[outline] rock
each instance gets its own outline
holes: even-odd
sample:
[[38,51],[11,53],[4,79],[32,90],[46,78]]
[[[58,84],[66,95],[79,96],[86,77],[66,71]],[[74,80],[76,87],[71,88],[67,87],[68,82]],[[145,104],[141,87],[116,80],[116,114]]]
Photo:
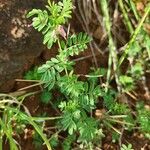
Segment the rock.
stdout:
[[14,86],[15,81],[14,79],[22,77],[23,73],[32,65],[33,65],[35,59],[40,56],[41,52],[47,48],[42,44],[41,35],[35,31],[32,27],[29,27],[29,24],[31,24],[31,20],[27,20],[25,16],[27,12],[33,8],[37,8],[45,6],[44,5],[42,0],[3,0],[1,1],[0,2],[0,92],[7,92],[11,90]]

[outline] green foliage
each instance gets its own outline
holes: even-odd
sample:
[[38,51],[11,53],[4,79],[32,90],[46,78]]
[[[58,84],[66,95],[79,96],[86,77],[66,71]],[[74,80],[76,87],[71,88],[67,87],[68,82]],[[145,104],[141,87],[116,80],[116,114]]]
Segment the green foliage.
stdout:
[[102,95],[103,94],[102,96],[104,100],[104,105],[105,105],[107,109],[111,111],[114,107],[116,98],[116,92],[112,90],[110,90],[106,93],[103,91]]
[[[40,135],[36,132],[33,134],[33,143],[35,147],[36,150],[41,150],[44,143],[44,142]],[[57,147],[58,143],[58,135],[57,134],[53,134],[49,140],[49,142],[52,148],[53,148]]]
[[40,75],[37,71],[38,67],[34,67],[34,68],[30,70],[26,73],[25,72],[24,78],[27,80],[40,80],[41,76]]
[[150,134],[150,118],[149,120],[150,116],[150,111],[144,108],[144,105],[142,103],[138,103],[140,104],[137,104],[137,113],[138,111],[137,117],[137,121],[141,129],[145,134],[148,133]]
[[130,71],[132,76],[136,78],[137,79],[139,79],[144,73],[142,65],[140,62],[138,62],[133,66],[131,67],[131,71]]
[[74,135],[68,135],[65,139],[63,143],[62,144],[63,150],[69,150],[73,147],[72,146],[71,144],[76,140],[76,136]]
[[117,102],[117,93],[115,91],[111,90],[110,90],[106,93],[103,92],[103,94],[104,104],[109,111],[111,113],[117,115],[123,114],[127,114],[128,110],[128,106],[125,104]]
[[53,134],[50,139],[50,144],[52,147],[53,148],[57,147],[59,142],[58,135],[59,134]]
[[[149,112],[143,108],[145,107],[137,106],[137,116],[134,116],[135,120],[134,121],[132,111],[127,104],[120,100],[118,95],[124,94],[134,90],[136,84],[136,80],[140,79],[144,75],[144,71],[146,63],[145,58],[150,54],[149,50],[149,45],[145,40],[149,41],[147,34],[142,27],[143,19],[139,24],[135,31],[135,33],[129,18],[126,18],[128,27],[130,33],[133,33],[132,37],[127,46],[120,59],[118,57],[115,51],[116,47],[111,34],[111,21],[109,17],[108,4],[106,0],[101,1],[101,6],[108,35],[109,47],[110,52],[108,65],[108,69],[103,68],[93,69],[91,73],[82,76],[87,77],[86,81],[80,80],[80,75],[75,74],[74,67],[75,62],[71,61],[70,57],[77,55],[86,50],[92,39],[86,33],[82,33],[70,35],[66,35],[63,25],[67,22],[71,15],[73,7],[71,0],[63,0],[57,3],[48,0],[48,5],[46,6],[47,10],[34,9],[28,13],[27,17],[33,17],[32,24],[35,29],[42,33],[44,37],[43,42],[48,48],[52,47],[54,43],[58,43],[58,53],[56,57],[52,58],[36,69],[26,75],[26,78],[32,80],[39,80],[39,76],[44,89],[41,95],[41,101],[46,104],[51,103],[53,108],[59,112],[60,117],[58,122],[54,122],[59,132],[64,132],[68,133],[63,141],[63,149],[66,150],[72,149],[77,141],[80,145],[80,148],[85,149],[94,149],[96,145],[100,144],[101,139],[104,137],[103,130],[103,126],[114,130],[116,134],[113,134],[113,142],[117,141],[121,130],[114,128],[118,124],[126,130],[132,130],[137,124],[148,137],[150,130],[148,117],[150,119]],[[50,143],[53,148],[57,147],[59,140],[58,132],[53,134],[48,141],[43,136],[41,132],[38,132],[44,142]],[[122,74],[120,66],[126,57],[129,61],[129,65],[125,74],[121,75]],[[52,97],[51,93],[56,90],[60,96],[53,104],[51,101]],[[115,90],[109,85],[114,76],[118,87],[118,91]],[[94,112],[100,109],[100,111],[102,106],[104,110],[100,116],[100,118],[95,118]],[[132,150],[132,144],[127,145],[122,145],[121,150]],[[131,9],[136,16],[136,20],[139,17],[133,4]],[[30,120],[31,124],[37,126]],[[59,34],[63,37],[60,40]],[[41,145],[40,140],[37,144]],[[106,84],[102,82],[106,80]],[[143,52],[146,48],[146,53]],[[124,5],[120,8],[123,9]],[[140,60],[141,56],[143,60]],[[101,105],[103,102],[104,106]],[[113,71],[111,70],[113,66]],[[121,4],[120,0],[119,5]],[[141,33],[141,37],[139,33]]]
[[122,85],[125,91],[129,91],[133,90],[134,86],[134,80],[132,79],[133,78],[125,75],[121,75],[123,76],[120,76],[119,81],[120,79],[120,82]]
[[87,48],[87,44],[91,41],[91,39],[87,34],[80,32],[82,33],[80,33],[77,35],[73,35],[69,37],[68,38],[66,43],[63,41],[61,41],[61,49],[63,50],[60,54],[60,55],[62,54],[63,56],[63,53],[66,57],[71,56],[77,55],[81,52],[85,50]]
[[[29,125],[31,125],[40,136],[45,143],[47,147],[48,150],[51,150],[51,147],[45,135],[44,135],[42,127],[35,121],[37,119],[38,121],[38,118],[34,118],[34,119],[28,114],[28,110],[14,97],[10,96],[12,95],[0,94],[0,104],[1,116],[2,116],[0,120],[1,136],[0,148],[1,147],[2,149],[2,145],[1,144],[4,142],[5,138],[8,139],[10,147],[11,150],[18,150],[20,145],[17,143],[13,135],[15,134],[18,135],[20,134],[20,130],[22,130],[22,133],[29,123]],[[20,109],[20,105],[21,106],[25,109],[26,112],[22,112]]]
[[64,110],[63,119],[62,118],[61,122],[63,126],[63,130],[68,130],[69,134],[72,135],[76,132],[78,131],[80,134],[80,136],[78,138],[78,142],[86,143],[92,141],[94,142],[95,137],[96,138],[100,138],[104,135],[103,134],[99,134],[98,126],[97,121],[93,118],[87,117],[86,112],[85,114],[84,110],[79,110],[78,105],[73,103],[74,102],[70,102],[70,106],[65,106],[68,107]]
[[59,79],[58,83],[62,93],[64,93],[66,95],[70,96],[71,98],[74,97],[78,97],[80,93],[81,94],[82,94],[84,90],[83,84],[84,84],[83,82],[76,80],[78,79],[76,75],[72,75],[72,74],[72,73],[68,75],[70,76],[64,76]]
[[67,106],[66,110],[64,112],[62,117],[63,119],[61,121],[62,126],[63,130],[68,130],[68,132],[71,136],[77,129],[77,123],[80,117],[81,117],[80,114],[80,110],[77,109],[76,107],[77,107],[75,103],[71,102],[73,103],[70,102],[70,106]]
[[137,55],[141,50],[141,49],[140,45],[136,42],[135,42],[131,44],[130,49],[128,54],[130,59],[130,57],[133,57],[137,56]]
[[120,135],[116,132],[112,132],[112,142],[115,143],[119,141]]
[[36,150],[40,150],[42,148],[43,142],[43,141],[40,135],[36,132],[33,134],[33,143],[36,149]]
[[[9,142],[10,149],[18,150],[19,149],[15,139],[14,140],[13,134],[14,132],[12,124],[15,113],[7,109],[6,109],[2,111],[1,109],[2,114],[2,118],[0,120],[0,125],[1,133],[0,131],[1,139],[1,143],[0,147],[2,148],[3,147],[2,144],[4,142],[4,138],[5,136],[7,140],[8,138],[8,144]],[[16,134],[18,134],[17,132]],[[22,129],[23,131],[23,128]]]
[[48,91],[46,89],[42,92],[41,97],[41,102],[45,103],[43,104],[48,104],[52,98],[52,94]]
[[66,20],[70,18],[71,18],[71,16],[72,8],[73,8],[71,0],[64,0],[61,2],[56,3],[52,2],[52,4],[49,0],[48,4],[50,4],[46,6],[47,10],[34,9],[30,11],[27,15],[28,19],[29,17],[33,17],[33,22],[32,24],[35,29],[39,31],[41,31],[44,36],[43,44],[47,44],[47,47],[50,48],[52,47],[53,43],[55,43],[58,39],[58,35],[61,34],[60,27],[60,25],[65,24]]
[[133,149],[131,144],[125,145],[126,144],[122,144],[121,149],[122,150],[135,150]]
[[[56,80],[59,76],[60,73],[65,70],[71,70],[72,68],[73,62],[72,62],[68,60],[68,56],[72,56],[79,53],[79,52],[85,50],[83,49],[87,48],[86,43],[90,42],[90,38],[85,34],[81,33],[80,32],[78,37],[74,36],[70,38],[69,47],[64,46],[62,50],[62,46],[61,49],[60,54],[54,58],[53,58],[49,61],[45,62],[47,63],[38,68],[38,73],[40,73],[42,77],[41,80],[45,85],[44,87],[46,88],[47,86],[48,90],[51,90],[53,88],[56,82]],[[77,38],[81,40],[82,41],[78,41]],[[66,45],[68,45],[67,43]]]
[[84,143],[87,143],[93,140],[96,136],[98,131],[97,128],[97,123],[95,119],[93,118],[87,118],[81,122],[78,123],[78,126],[80,135],[78,140]]

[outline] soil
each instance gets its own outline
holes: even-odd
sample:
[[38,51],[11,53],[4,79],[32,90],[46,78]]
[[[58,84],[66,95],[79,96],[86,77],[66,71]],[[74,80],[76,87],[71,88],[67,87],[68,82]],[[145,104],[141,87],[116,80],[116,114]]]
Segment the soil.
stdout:
[[[4,82],[0,84],[1,88],[0,92],[7,91],[12,92],[24,87],[28,86],[30,84],[19,82],[15,82],[14,79],[18,78],[22,78],[24,72],[28,70],[33,66],[38,65],[52,57],[54,57],[57,53],[55,45],[51,50],[47,50],[45,46],[44,48],[41,43],[42,43],[39,34],[30,28],[24,27],[18,28],[21,30],[16,29],[16,25],[10,26],[11,21],[9,15],[14,17],[16,12],[18,18],[22,18],[22,11],[25,12],[33,7],[43,7],[45,1],[41,0],[40,1],[32,0],[33,1],[28,0],[24,1],[25,0],[1,0],[0,5],[1,12],[0,17],[0,29],[3,33],[0,34],[0,41],[2,41],[0,44],[0,57],[3,57],[2,64],[7,63],[7,67],[4,65],[3,66],[7,71],[5,75],[2,73],[0,77],[1,80],[4,80]],[[55,116],[58,112],[51,109],[51,105],[44,105],[39,101],[40,97],[40,93],[36,95],[32,96],[25,99],[24,104],[29,110],[32,115],[35,116],[44,112],[46,112],[50,116]],[[78,74],[85,74],[89,73],[90,67],[95,67],[95,63],[90,48],[86,52],[82,53],[78,56],[71,58],[76,61],[75,72]],[[131,133],[124,132],[122,138],[122,142],[126,144],[130,142],[135,150],[150,150],[150,141],[144,138],[143,135],[135,131]],[[30,126],[27,130],[26,137],[24,133],[18,140],[23,150],[35,150],[35,148],[31,135],[33,131]],[[111,133],[106,130],[107,134],[102,143],[102,150],[118,150],[120,149],[118,145],[112,142]],[[95,51],[98,67],[107,67],[108,53],[102,54],[97,51]],[[71,27],[74,29],[70,32],[78,32],[83,30],[80,23],[76,21],[77,19],[75,14],[71,22]],[[150,102],[145,98],[143,89],[140,84],[137,90],[138,95],[140,98],[145,100],[145,104],[150,105]],[[96,36],[96,32],[100,33],[95,24],[95,41],[98,42],[101,37]],[[150,75],[148,74],[146,75],[149,88],[150,88]],[[9,66],[7,62],[15,62],[19,65],[13,66],[12,63]],[[36,91],[41,88],[37,87],[29,90],[30,91]],[[107,42],[106,41],[101,46],[104,50]],[[4,149],[9,150],[9,146],[8,148],[6,143]],[[10,71],[15,70],[12,75]],[[42,150],[47,150],[44,146]],[[61,133],[64,135],[65,138],[65,133]],[[5,20],[5,22],[1,21],[1,20]],[[4,16],[7,14],[9,16]],[[7,37],[4,35],[8,35]],[[62,148],[58,148],[59,150]],[[5,8],[12,8],[8,9]],[[8,82],[7,84],[6,79]],[[11,5],[11,7],[8,6]]]

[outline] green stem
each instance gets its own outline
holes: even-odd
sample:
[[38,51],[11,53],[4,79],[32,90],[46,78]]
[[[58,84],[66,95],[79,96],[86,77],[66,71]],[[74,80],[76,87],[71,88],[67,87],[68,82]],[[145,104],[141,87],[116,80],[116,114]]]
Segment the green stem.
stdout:
[[125,20],[124,22],[126,26],[127,27],[129,32],[132,34],[134,31],[133,27],[131,23],[127,13],[124,7],[123,1],[122,0],[118,0],[119,4],[120,7],[123,13],[123,16]]
[[18,147],[17,147],[15,142],[12,136],[12,132],[10,132],[11,130],[11,128],[8,128],[0,118],[0,124],[2,129],[0,130],[3,130],[9,140],[10,148],[10,150],[18,150]]
[[136,9],[135,2],[134,4],[133,0],[129,0],[129,4],[133,12],[136,19],[137,20],[141,19],[139,17],[139,15]]
[[51,1],[52,0],[48,0],[48,4],[51,6],[52,6]]
[[38,122],[43,121],[54,120],[61,119],[63,117],[59,116],[57,117],[32,117],[32,120]]
[[49,141],[45,135],[43,133],[41,129],[40,127],[39,129],[39,127],[31,118],[26,116],[23,114],[20,115],[25,118],[26,118],[27,122],[28,120],[30,124],[33,125],[33,126],[38,133],[42,138],[46,145],[48,149],[48,150],[52,150],[51,146],[50,145]]
[[[58,44],[60,52],[61,53],[63,51],[61,47],[61,45],[59,39],[58,40]],[[68,72],[65,66],[64,68],[65,72],[68,77]]]
[[33,121],[32,117],[28,116],[21,112],[19,112],[19,114],[17,110],[9,108],[11,109],[11,110],[18,114],[21,118],[22,119],[27,121],[31,124],[41,137],[45,143],[47,147],[48,150],[52,150],[51,146],[50,145],[49,141],[45,135],[42,130],[43,129],[39,127],[38,124],[37,124]]
[[2,130],[1,128],[0,135],[0,150],[2,150],[3,140]]
[[58,44],[60,52],[62,52],[61,44],[60,43],[59,39],[57,40],[58,42]]
[[132,37],[128,43],[124,52],[120,59],[119,58],[118,69],[120,67],[127,55],[129,51],[131,46],[133,43],[134,42],[136,41],[136,38],[138,34],[139,33],[142,26],[146,18],[150,11],[150,3],[149,3],[145,10],[145,13],[139,23],[137,27],[132,36]]
[[104,17],[104,22],[106,27],[107,35],[108,33],[109,45],[109,51],[110,51],[108,63],[107,81],[106,84],[106,92],[107,92],[109,84],[111,73],[111,67],[113,64],[114,74],[115,72],[115,77],[118,89],[119,92],[120,90],[120,85],[118,75],[119,77],[119,70],[117,68],[118,60],[117,56],[117,52],[116,47],[113,40],[111,32],[111,27],[112,25],[110,19],[108,8],[108,4],[107,0],[100,0],[101,7]]

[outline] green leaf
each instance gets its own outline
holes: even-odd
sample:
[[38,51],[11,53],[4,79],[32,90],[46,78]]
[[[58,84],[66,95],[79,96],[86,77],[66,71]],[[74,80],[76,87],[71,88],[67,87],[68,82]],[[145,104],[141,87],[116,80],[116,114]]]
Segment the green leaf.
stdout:
[[40,32],[40,30],[43,34],[44,35],[43,44],[47,44],[47,47],[50,49],[52,46],[57,40],[57,34],[58,36],[57,30],[58,26],[59,26],[65,23],[67,19],[71,17],[72,7],[72,1],[70,0],[63,0],[63,2],[56,3],[52,2],[48,2],[49,5],[45,7],[49,10],[48,11],[46,10],[34,9],[30,11],[27,15],[27,18],[32,17],[33,17],[32,22],[33,27]]
[[69,135],[67,136],[62,144],[63,150],[71,150],[72,146],[71,144],[76,140],[76,137],[74,133],[73,135]]
[[130,45],[130,49],[128,53],[129,57],[134,57],[141,51],[141,47],[138,42],[133,42],[131,46]]
[[73,35],[68,38],[67,41],[66,45],[64,45],[64,42],[60,42],[62,43],[62,46],[60,47],[65,48],[63,51],[60,52],[64,54],[60,54],[62,55],[65,55],[66,57],[71,56],[77,55],[81,52],[85,50],[87,48],[87,44],[91,41],[91,39],[87,34],[83,33],[79,33],[78,35]]
[[136,78],[140,78],[144,73],[143,68],[141,63],[137,62],[136,64],[131,67],[131,72],[132,76]]
[[122,144],[121,149],[122,150],[135,150],[133,149],[131,144],[125,145],[126,144]]
[[43,144],[43,140],[40,135],[36,132],[33,134],[33,143],[36,149],[39,150],[41,149]]
[[68,111],[67,111],[63,114],[63,118],[61,122],[63,126],[63,130],[68,130],[68,132],[71,136],[74,132],[75,131],[77,130],[76,122],[75,124],[73,113]]
[[40,80],[41,76],[42,75],[38,73],[38,69],[39,68],[35,67],[34,68],[25,73],[24,78],[27,80]]
[[58,147],[57,146],[59,143],[58,135],[57,134],[53,134],[50,139],[50,144],[52,148]]
[[80,94],[84,91],[83,82],[79,81],[77,81],[77,77],[76,75],[70,76],[66,76],[66,75],[62,77],[61,77],[59,81],[58,80],[58,85],[60,88],[62,93],[66,94],[67,95],[72,95],[72,97],[78,97],[79,95]]
[[50,67],[48,64],[46,64],[42,65],[41,67],[39,67],[37,71],[39,72],[37,73],[43,73],[47,71]]
[[32,10],[28,13],[26,17],[29,18],[34,15],[36,15],[42,12],[40,9],[34,9]]
[[97,123],[95,119],[91,118],[85,118],[87,119],[82,122],[79,122],[78,125],[80,135],[78,140],[82,142],[86,142],[84,141],[88,142],[92,141],[94,139],[97,132]]
[[125,91],[129,91],[133,89],[134,87],[134,80],[132,79],[133,78],[125,75],[123,75],[119,77],[119,80],[120,82],[123,86]]
[[49,91],[45,90],[44,90],[41,95],[41,102],[45,103],[43,104],[48,104],[52,98],[52,95]]

